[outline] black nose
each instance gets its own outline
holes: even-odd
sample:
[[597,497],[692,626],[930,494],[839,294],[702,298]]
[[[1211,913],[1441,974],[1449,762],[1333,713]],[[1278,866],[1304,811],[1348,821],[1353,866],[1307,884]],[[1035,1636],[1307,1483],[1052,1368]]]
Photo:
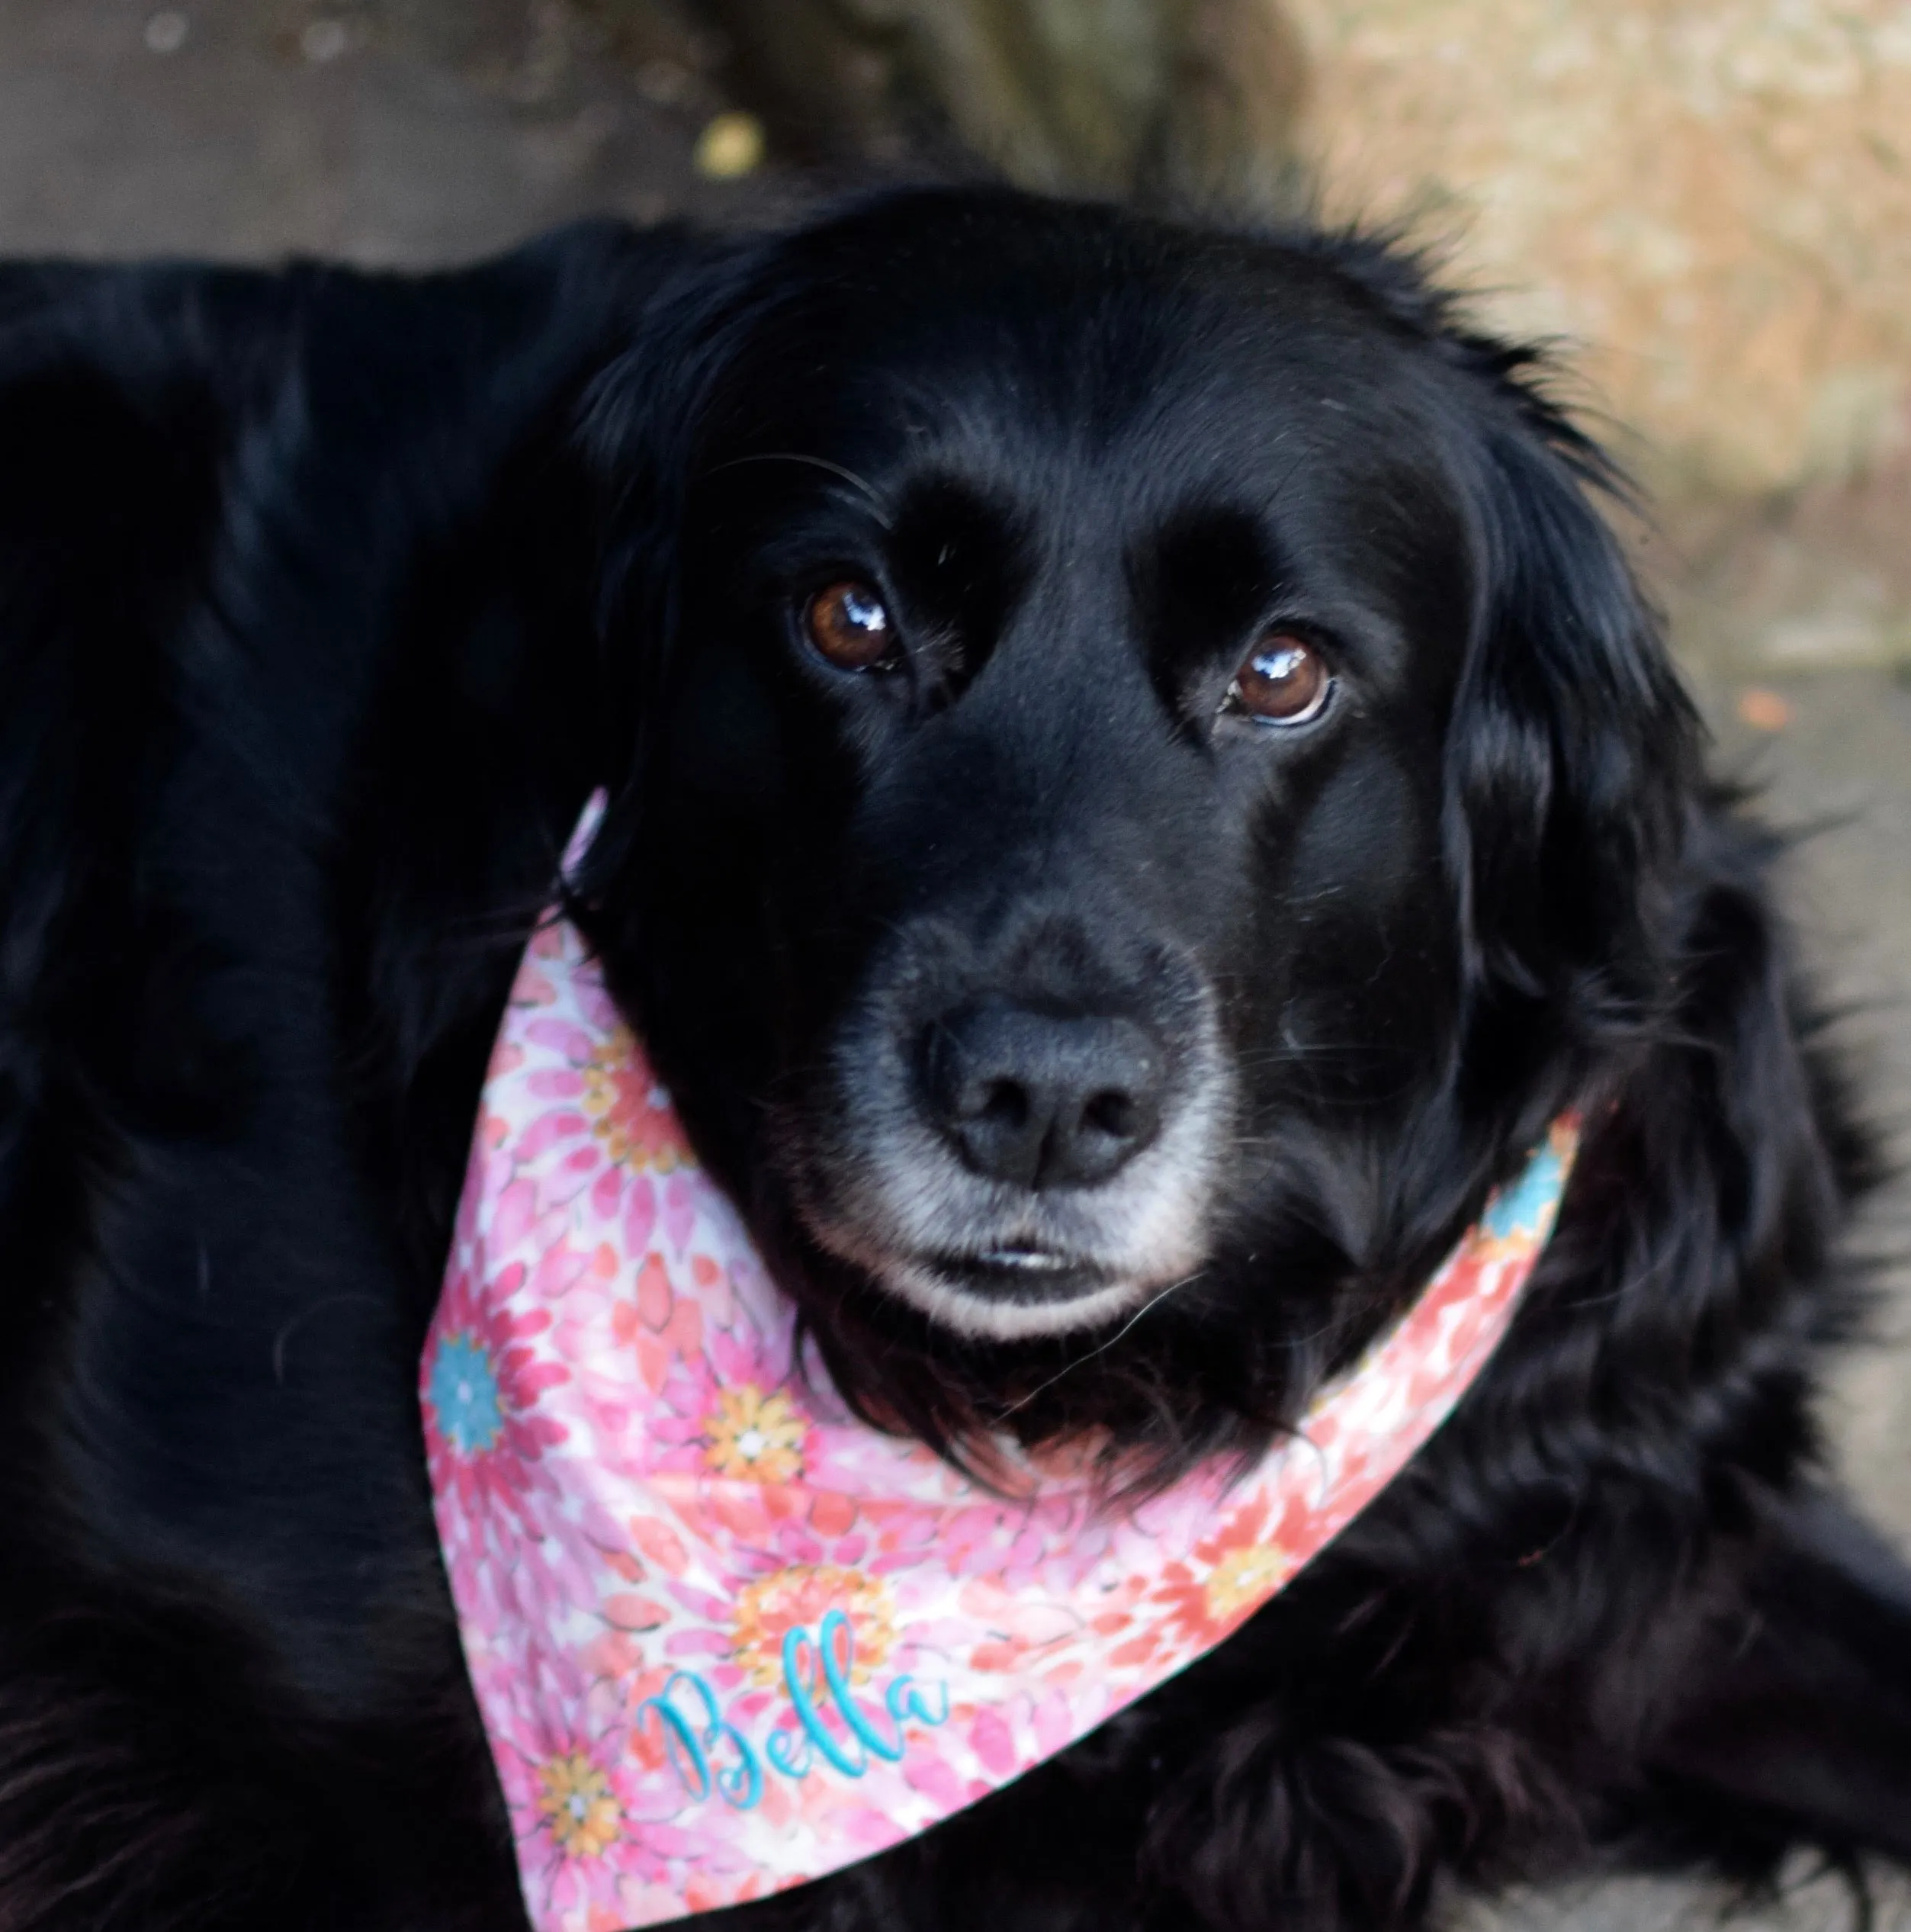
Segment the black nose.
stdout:
[[1091,1184],[1110,1177],[1152,1139],[1159,1125],[1166,1069],[1161,1046],[1141,1025],[1115,1016],[1057,1016],[1003,1001],[959,1009],[931,1026],[927,1034],[921,1066],[924,1098],[930,1114],[975,1172],[1027,1188]]

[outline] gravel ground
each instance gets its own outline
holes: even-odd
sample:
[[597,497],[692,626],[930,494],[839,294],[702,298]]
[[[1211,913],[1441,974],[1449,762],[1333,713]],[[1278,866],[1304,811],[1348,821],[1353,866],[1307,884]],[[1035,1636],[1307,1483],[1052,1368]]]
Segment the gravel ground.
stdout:
[[[421,0],[320,10],[294,0],[210,0],[159,8],[119,0],[0,0],[0,253],[196,254],[249,260],[317,252],[387,265],[467,259],[573,215],[608,211],[644,220],[682,209],[723,221],[792,194],[772,175],[731,186],[702,179],[691,162],[695,133],[715,105],[692,43],[674,45],[633,66],[561,6],[510,0]],[[1850,1009],[1844,1030],[1880,1120],[1900,1134],[1911,1109],[1911,687],[1880,670],[1821,670],[1775,682],[1709,640],[1694,674],[1727,767],[1762,779],[1775,819],[1810,833],[1791,862],[1792,905],[1829,995]],[[1848,1473],[1874,1514],[1911,1547],[1911,1278],[1899,1268],[1876,1346],[1845,1366],[1829,1410]],[[1707,1925],[1728,1901],[1700,1885],[1624,1881],[1518,1900],[1469,1921],[1482,1932],[1633,1932]],[[1804,1876],[1785,1899],[1733,1913],[1739,1932],[1829,1932],[1852,1921],[1842,1890]],[[1878,1932],[1911,1925],[1911,1888],[1885,1880]],[[1882,1204],[1870,1238],[1894,1249],[1907,1230],[1903,1195]]]

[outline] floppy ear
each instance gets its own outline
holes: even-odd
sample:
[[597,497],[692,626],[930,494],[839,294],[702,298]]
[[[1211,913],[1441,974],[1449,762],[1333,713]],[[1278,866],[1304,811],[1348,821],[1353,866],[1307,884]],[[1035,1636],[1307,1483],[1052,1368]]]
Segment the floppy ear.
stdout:
[[1463,908],[1469,976],[1477,1018],[1469,1068],[1502,1067],[1524,1034],[1536,1048],[1549,1012],[1572,1023],[1634,1024],[1665,992],[1662,920],[1655,916],[1703,784],[1698,721],[1667,654],[1659,619],[1643,596],[1595,501],[1626,502],[1625,483],[1604,452],[1543,391],[1543,356],[1473,330],[1415,251],[1387,232],[1329,231],[1306,243],[1351,281],[1393,327],[1421,339],[1454,379],[1453,445],[1472,503],[1477,583],[1469,651],[1448,737],[1446,850]]
[[571,878],[568,909],[602,953],[630,942],[605,910],[632,860],[641,813],[641,780],[651,759],[676,630],[679,545],[695,448],[721,375],[760,315],[777,279],[764,268],[781,244],[777,238],[744,243],[683,233],[673,276],[654,294],[621,355],[600,373],[583,400],[577,442],[596,485],[600,532],[596,616],[602,675],[615,742],[627,749],[621,767],[607,773],[610,802],[586,859]]
[[599,372],[583,396],[577,420],[577,444],[596,488],[600,535],[596,616],[605,690],[618,711],[619,741],[632,741],[645,708],[643,700],[667,625],[672,564],[692,441],[715,372],[724,361],[735,325],[736,285],[747,252],[691,230],[676,229],[671,272],[655,288],[618,355]]
[[1514,1056],[1559,1046],[1561,1017],[1602,1030],[1636,1024],[1665,997],[1662,905],[1700,780],[1697,719],[1668,656],[1660,627],[1591,494],[1619,490],[1614,473],[1598,448],[1517,375],[1520,355],[1469,341],[1461,349],[1492,355],[1484,429],[1476,431],[1474,484],[1478,567],[1473,635],[1448,738],[1446,848],[1460,889],[1482,1074]]

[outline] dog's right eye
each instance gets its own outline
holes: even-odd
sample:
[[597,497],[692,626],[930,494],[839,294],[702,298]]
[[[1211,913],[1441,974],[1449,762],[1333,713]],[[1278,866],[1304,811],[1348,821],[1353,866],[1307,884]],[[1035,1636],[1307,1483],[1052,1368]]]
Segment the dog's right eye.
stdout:
[[830,585],[812,595],[804,606],[801,622],[806,641],[821,657],[838,670],[854,672],[889,670],[900,661],[896,626],[879,594],[866,583],[847,580]]

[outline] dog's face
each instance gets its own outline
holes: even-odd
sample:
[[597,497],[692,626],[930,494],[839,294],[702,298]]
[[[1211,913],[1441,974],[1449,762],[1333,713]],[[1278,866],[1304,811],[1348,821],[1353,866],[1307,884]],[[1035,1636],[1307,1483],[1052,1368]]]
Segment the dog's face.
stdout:
[[[1465,1156],[1462,1062],[1479,979],[1470,903],[1482,889],[1457,837],[1455,715],[1481,651],[1493,562],[1469,415],[1516,414],[1321,256],[1209,240],[1007,199],[931,198],[839,223],[785,259],[781,285],[718,328],[689,441],[639,780],[623,803],[612,963],[697,1136],[776,1251],[882,1329],[981,1347],[1110,1329],[1166,1295],[1184,1320],[1292,1349],[1296,1323],[1331,1323],[1337,1284],[1397,1265],[1485,1178],[1493,1152]],[[1441,1161],[1455,1199],[1402,1201]],[[1535,1095],[1508,1103],[1530,1128]]]

